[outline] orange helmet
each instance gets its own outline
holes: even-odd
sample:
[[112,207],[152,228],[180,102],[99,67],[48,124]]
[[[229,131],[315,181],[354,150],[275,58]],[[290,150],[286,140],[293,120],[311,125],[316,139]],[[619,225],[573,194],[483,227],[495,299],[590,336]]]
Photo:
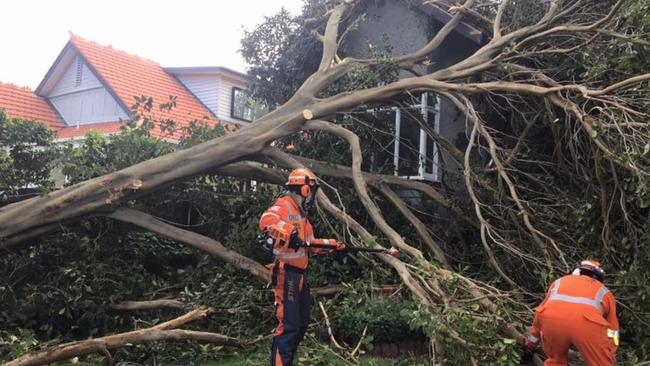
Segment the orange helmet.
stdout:
[[289,175],[286,185],[288,187],[296,187],[302,197],[307,197],[318,188],[318,184],[316,175],[310,170],[305,168],[294,169]]

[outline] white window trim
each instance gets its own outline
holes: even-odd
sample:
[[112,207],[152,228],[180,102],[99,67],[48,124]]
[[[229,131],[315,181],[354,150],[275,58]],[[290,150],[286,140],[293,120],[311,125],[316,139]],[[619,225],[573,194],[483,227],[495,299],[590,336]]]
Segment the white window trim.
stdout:
[[[422,129],[420,129],[419,142],[419,152],[418,175],[412,176],[400,176],[403,178],[417,180],[424,180],[434,182],[439,182],[439,159],[438,144],[433,140],[432,173],[426,173],[426,152],[427,133]],[[395,112],[395,133],[394,156],[394,175],[399,176],[399,160],[401,129],[401,112],[398,108],[393,108]],[[428,93],[423,93],[421,97],[420,106],[420,113],[427,124],[429,119],[428,110]],[[433,111],[435,116],[434,123],[434,131],[439,134],[440,122],[440,97],[436,94],[436,103]]]

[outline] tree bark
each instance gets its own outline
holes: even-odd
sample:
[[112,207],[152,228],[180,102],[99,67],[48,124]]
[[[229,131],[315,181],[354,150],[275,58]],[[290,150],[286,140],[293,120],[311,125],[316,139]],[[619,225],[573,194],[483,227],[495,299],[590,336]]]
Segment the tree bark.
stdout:
[[175,299],[157,299],[159,300],[139,301],[125,301],[118,303],[110,305],[111,309],[118,310],[150,310],[155,309],[168,308],[183,309],[185,305],[183,302]]

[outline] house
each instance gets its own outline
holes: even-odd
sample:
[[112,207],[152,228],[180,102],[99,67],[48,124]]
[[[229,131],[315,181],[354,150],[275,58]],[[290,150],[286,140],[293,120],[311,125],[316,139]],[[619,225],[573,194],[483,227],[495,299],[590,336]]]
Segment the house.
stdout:
[[[439,152],[437,145],[417,123],[425,123],[442,137],[458,145],[465,145],[465,118],[450,101],[440,98],[432,93],[420,93],[406,99],[402,108],[395,108],[388,115],[394,125],[396,137],[392,156],[395,175],[433,182],[440,182],[444,173],[458,177],[459,167],[446,152]],[[428,43],[435,35],[452,17],[449,13],[432,3],[426,3],[421,0],[363,0],[362,6],[358,8],[359,14],[364,13],[365,20],[346,36],[344,47],[345,54],[357,57],[372,57],[370,50],[375,50],[380,53],[386,50],[395,55],[412,53]],[[484,33],[467,22],[461,22],[438,48],[428,56],[428,66],[417,67],[414,71],[421,74],[429,73],[450,66],[472,54],[485,42]],[[414,77],[412,73],[401,70],[399,77],[404,78]]]
[[[131,118],[129,112],[135,96],[152,96],[156,103],[164,103],[171,96],[177,97],[177,106],[170,117],[179,123],[181,128],[192,120],[205,119],[214,123],[218,122],[248,123],[263,113],[263,108],[256,107],[246,95],[245,75],[222,67],[186,67],[164,68],[155,63],[72,35],[69,41],[33,95],[28,90],[0,84],[0,107],[5,107],[10,115],[40,119],[56,131],[60,139],[83,136],[90,128],[109,134],[118,131],[120,126]],[[396,138],[390,158],[396,175],[433,182],[440,182],[443,174],[458,175],[459,167],[447,153],[439,150],[437,145],[420,126],[424,123],[443,137],[460,147],[464,147],[466,130],[464,116],[450,102],[431,93],[415,94],[399,108],[394,108],[386,113],[393,124]],[[381,49],[383,45],[394,54],[403,54],[415,51],[424,45],[451,19],[451,15],[436,5],[417,0],[363,0],[357,11],[365,14],[365,20],[351,28],[346,34],[343,46],[344,54],[359,57],[370,57],[369,48]],[[440,46],[429,55],[429,65],[416,68],[415,72],[426,73],[449,66],[473,53],[484,43],[484,34],[469,23],[461,22]],[[179,136],[164,136],[164,132],[156,130],[155,134],[174,140]],[[410,73],[402,70],[400,78],[413,77]],[[25,110],[32,112],[43,111],[37,115],[27,115]],[[17,105],[23,105],[23,109],[15,109]]]
[[[183,128],[195,120],[203,120],[209,123],[227,123],[244,124],[252,121],[263,111],[259,106],[256,110],[246,93],[246,80],[244,74],[222,67],[163,68],[159,64],[115,49],[109,46],[103,46],[72,34],[69,40],[35,91],[9,84],[0,83],[0,106],[9,116],[35,120],[44,123],[57,134],[59,140],[83,137],[88,131],[94,130],[104,134],[117,133],[125,123],[132,122],[131,109],[135,102],[134,96],[153,97],[154,106],[150,113],[153,118],[163,118],[177,121],[176,132],[170,134],[158,127],[151,131],[153,135],[177,142]],[[176,107],[168,112],[160,112],[155,106],[169,101],[171,97],[175,97]]]

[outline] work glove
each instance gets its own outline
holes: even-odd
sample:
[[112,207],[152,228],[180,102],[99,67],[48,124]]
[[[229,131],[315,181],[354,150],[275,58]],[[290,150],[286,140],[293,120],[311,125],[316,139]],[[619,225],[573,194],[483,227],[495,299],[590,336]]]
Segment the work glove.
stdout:
[[337,242],[336,245],[336,251],[343,253],[345,253],[349,252],[349,247],[345,244],[341,242]]
[[296,251],[300,248],[305,246],[305,244],[303,240],[299,237],[298,233],[295,229],[291,235],[289,242],[289,248],[293,249]]
[[534,365],[533,359],[534,355],[534,350],[528,346],[524,345],[521,349],[521,357],[523,364],[528,365]]
[[278,246],[278,247],[282,247],[287,244],[290,240],[290,230],[294,229],[288,224],[286,224],[285,227],[281,227],[275,224],[273,224],[267,227],[268,234],[266,234],[274,240],[274,244]]
[[273,252],[273,248],[275,241],[272,237],[269,236],[267,227],[257,236],[258,243],[262,246],[264,250],[272,254]]

